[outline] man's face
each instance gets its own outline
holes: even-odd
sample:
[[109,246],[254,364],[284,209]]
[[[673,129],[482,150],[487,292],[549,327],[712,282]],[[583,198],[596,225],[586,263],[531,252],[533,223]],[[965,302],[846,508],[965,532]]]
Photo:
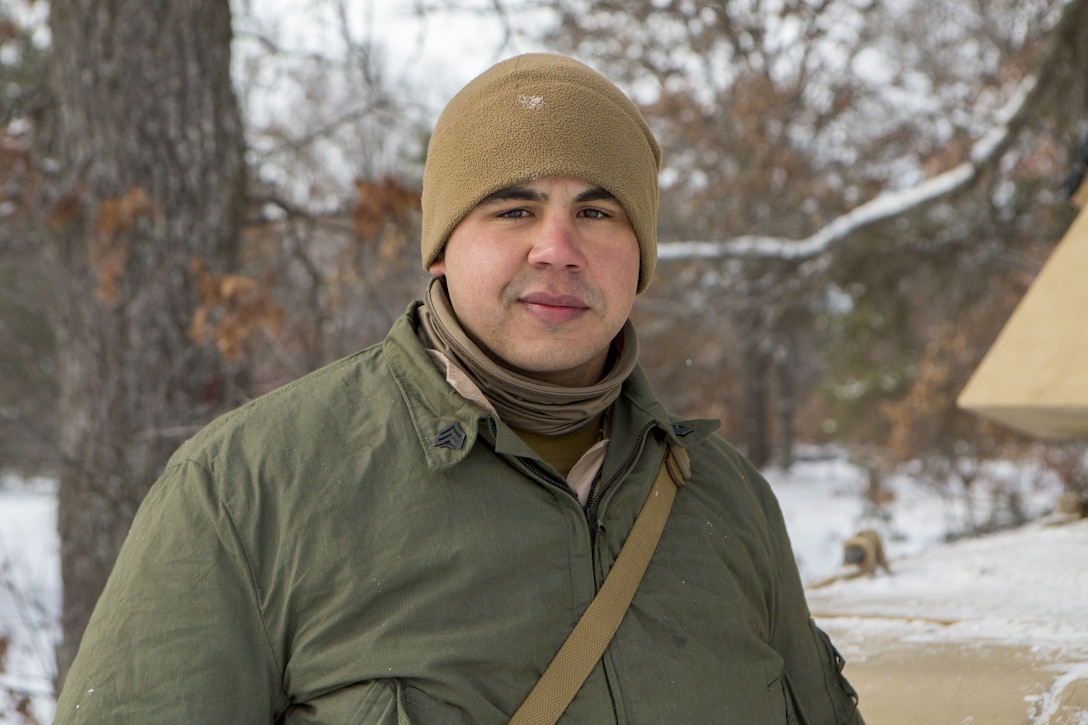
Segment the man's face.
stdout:
[[638,241],[623,206],[606,191],[576,178],[548,177],[500,191],[484,200],[455,227],[440,258],[428,268],[434,276],[444,275],[454,310],[467,334],[493,358],[534,379],[569,386],[587,386],[601,378],[611,342],[628,318],[636,293],[640,263]]

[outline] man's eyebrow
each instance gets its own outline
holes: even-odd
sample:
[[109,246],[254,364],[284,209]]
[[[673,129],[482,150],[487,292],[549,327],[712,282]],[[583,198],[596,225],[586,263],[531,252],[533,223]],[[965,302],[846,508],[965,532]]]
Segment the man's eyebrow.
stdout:
[[586,189],[575,197],[575,202],[581,203],[604,200],[618,202],[612,193],[601,187],[596,186]]
[[495,203],[499,203],[514,200],[542,202],[547,200],[547,195],[524,185],[513,185],[499,190],[487,196],[479,202],[479,206]]
[[[544,202],[548,201],[548,195],[540,191],[524,185],[513,185],[494,192],[480,201],[478,206],[515,200],[539,202]],[[573,201],[577,203],[583,203],[602,200],[617,201],[612,193],[601,187],[595,186],[586,189],[578,194]]]

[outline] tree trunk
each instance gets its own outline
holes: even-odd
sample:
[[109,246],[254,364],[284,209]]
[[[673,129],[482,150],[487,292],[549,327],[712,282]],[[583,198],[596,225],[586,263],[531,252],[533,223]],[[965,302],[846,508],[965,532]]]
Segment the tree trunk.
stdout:
[[59,355],[62,463],[58,516],[63,587],[62,638],[56,653],[58,692],[139,502],[178,442],[226,405],[234,382],[214,350],[194,346],[185,332],[198,302],[188,264],[199,255],[215,271],[229,270],[235,262],[244,188],[242,129],[230,76],[231,14],[227,0],[52,0],[50,23],[53,46],[50,82],[55,114],[48,151],[57,163],[55,204],[50,220],[52,261],[56,267],[55,316]]
[[794,460],[794,420],[797,403],[797,393],[793,375],[793,366],[797,364],[789,343],[789,332],[783,330],[779,332],[781,339],[773,355],[773,367],[776,380],[776,403],[777,421],[776,425],[777,441],[777,463],[784,470],[791,470]]
[[752,335],[748,337],[743,350],[744,416],[744,447],[746,456],[755,467],[762,467],[770,463],[771,455],[769,406],[773,363],[765,348],[762,330],[755,326]]

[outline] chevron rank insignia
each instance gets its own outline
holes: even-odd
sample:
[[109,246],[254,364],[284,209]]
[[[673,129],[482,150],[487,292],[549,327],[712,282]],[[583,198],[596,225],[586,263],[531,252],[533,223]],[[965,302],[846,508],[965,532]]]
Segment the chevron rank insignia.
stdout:
[[459,422],[455,421],[440,429],[434,440],[434,447],[441,448],[446,448],[454,450],[460,450],[463,446],[467,437]]
[[685,423],[674,423],[672,426],[674,433],[679,437],[683,437],[692,433],[695,429],[691,426]]

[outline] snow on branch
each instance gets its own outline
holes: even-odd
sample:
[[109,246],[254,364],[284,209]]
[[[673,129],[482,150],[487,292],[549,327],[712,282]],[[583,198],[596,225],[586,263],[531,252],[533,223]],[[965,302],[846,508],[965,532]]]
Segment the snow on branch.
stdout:
[[1074,0],[1061,6],[1061,14],[1056,23],[1052,47],[1037,69],[1022,80],[1003,108],[997,113],[994,126],[974,143],[965,161],[953,168],[907,189],[884,192],[837,218],[808,237],[800,239],[755,235],[745,235],[721,242],[705,241],[687,241],[658,244],[658,258],[666,260],[733,257],[741,256],[786,259],[803,259],[817,256],[854,234],[877,223],[906,214],[927,204],[945,198],[966,187],[978,178],[980,174],[998,161],[1022,125],[1043,85],[1039,80],[1050,77],[1050,67],[1059,57],[1060,36],[1074,21],[1075,10],[1082,10],[1088,4],[1082,0]]

